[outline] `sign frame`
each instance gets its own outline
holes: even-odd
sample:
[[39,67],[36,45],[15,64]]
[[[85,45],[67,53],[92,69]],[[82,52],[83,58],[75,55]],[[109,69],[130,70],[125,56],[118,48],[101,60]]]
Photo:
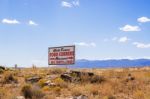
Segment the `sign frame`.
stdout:
[[[75,53],[75,49],[76,49],[75,45],[69,45],[67,46],[62,46],[52,47],[48,47],[48,65],[71,65],[75,64],[75,60],[76,58],[75,55],[76,57]],[[50,62],[50,58],[49,60],[50,56],[49,55],[50,51],[49,53],[50,49],[58,48],[62,48],[60,47],[73,47],[74,52],[74,56],[73,63],[71,64],[51,64]]]

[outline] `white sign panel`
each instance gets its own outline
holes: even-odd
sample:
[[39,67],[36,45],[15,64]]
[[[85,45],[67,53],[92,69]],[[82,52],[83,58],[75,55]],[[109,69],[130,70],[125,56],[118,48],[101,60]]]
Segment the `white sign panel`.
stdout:
[[50,47],[48,53],[48,64],[51,65],[65,65],[74,64],[75,62],[75,46],[61,46],[59,47]]

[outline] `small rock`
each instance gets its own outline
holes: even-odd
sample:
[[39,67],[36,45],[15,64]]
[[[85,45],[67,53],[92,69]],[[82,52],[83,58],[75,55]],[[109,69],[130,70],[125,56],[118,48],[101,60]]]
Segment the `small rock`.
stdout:
[[58,78],[58,76],[56,75],[48,75],[47,74],[46,79],[52,80]]
[[56,84],[54,83],[49,83],[48,86],[56,86]]
[[18,84],[14,84],[14,87],[20,87],[22,85]]
[[72,98],[74,99],[88,99],[88,97],[84,95],[79,95],[81,96],[76,96]]
[[90,76],[94,76],[94,73],[90,72],[88,72],[89,77]]
[[128,80],[135,80],[135,77],[128,77]]
[[76,77],[81,77],[81,72],[79,71],[71,71],[71,74],[76,74],[78,76]]
[[38,82],[41,78],[42,77],[35,76],[33,77],[27,78],[26,81],[29,82],[33,83]]
[[49,80],[44,83],[47,85],[52,82],[51,81],[51,80]]
[[25,99],[25,97],[23,96],[18,96],[14,99]]
[[62,74],[61,77],[63,80],[71,82],[72,81],[72,77],[68,74]]
[[51,82],[51,80],[49,80],[45,82],[45,85],[50,86],[56,86],[56,84]]
[[71,71],[72,74],[76,74],[78,76],[76,77],[81,77],[82,75],[86,75],[90,77],[95,75],[93,74],[95,73],[90,72],[86,72],[76,71]]

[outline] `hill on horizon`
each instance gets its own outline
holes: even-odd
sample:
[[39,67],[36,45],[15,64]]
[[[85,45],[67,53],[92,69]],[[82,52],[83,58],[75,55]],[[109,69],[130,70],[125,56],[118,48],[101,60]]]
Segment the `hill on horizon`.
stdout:
[[81,60],[77,60],[75,64],[73,65],[68,66],[71,68],[120,68],[133,67],[137,67],[150,66],[150,59],[131,59],[133,60],[129,59],[117,59],[101,60],[93,60],[79,59]]

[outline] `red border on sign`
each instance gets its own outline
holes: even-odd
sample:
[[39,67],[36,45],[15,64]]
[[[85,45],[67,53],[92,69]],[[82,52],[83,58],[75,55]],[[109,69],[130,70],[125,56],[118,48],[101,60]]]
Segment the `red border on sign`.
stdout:
[[[75,64],[75,45],[71,45],[69,46],[63,46],[53,47],[49,47],[48,50],[48,65],[70,65]],[[50,64],[49,61],[50,60],[49,57],[50,59],[49,54],[49,50],[55,48],[61,48],[62,47],[73,47],[74,51],[74,56],[73,63],[71,64]]]

